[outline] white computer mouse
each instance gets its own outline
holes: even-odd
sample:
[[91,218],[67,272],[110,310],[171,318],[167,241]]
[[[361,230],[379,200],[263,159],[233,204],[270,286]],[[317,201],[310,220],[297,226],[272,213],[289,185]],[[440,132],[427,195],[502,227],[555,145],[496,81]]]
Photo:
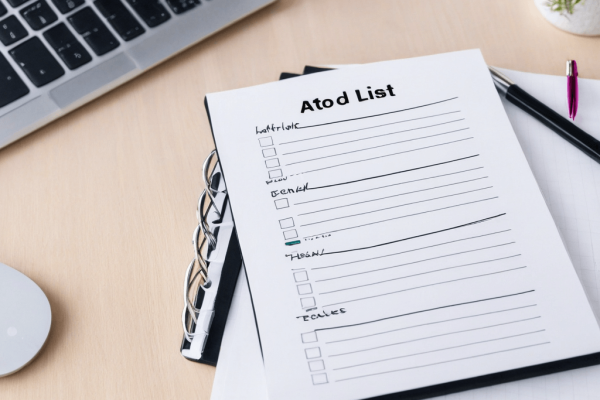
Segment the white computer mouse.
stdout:
[[14,269],[0,263],[0,378],[18,371],[32,361],[42,348],[45,343],[49,333],[51,324],[51,310],[49,302],[43,291],[28,277]]

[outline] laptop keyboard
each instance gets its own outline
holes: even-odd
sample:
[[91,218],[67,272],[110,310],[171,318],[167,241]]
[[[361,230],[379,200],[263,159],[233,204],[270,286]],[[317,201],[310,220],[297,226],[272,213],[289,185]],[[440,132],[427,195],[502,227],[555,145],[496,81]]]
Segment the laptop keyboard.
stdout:
[[[64,75],[66,69],[75,70],[92,61],[94,57],[105,55],[117,49],[123,41],[129,41],[170,20],[173,14],[180,14],[190,10],[200,4],[200,0],[155,0],[96,0],[87,3],[83,0],[0,0],[0,47],[6,51],[0,54],[0,108],[12,103],[30,92],[29,88],[7,59],[9,56],[35,87],[42,87]],[[66,15],[66,21],[58,21],[58,13]],[[16,13],[20,14],[21,19],[17,18]],[[42,32],[36,36],[34,32]]]

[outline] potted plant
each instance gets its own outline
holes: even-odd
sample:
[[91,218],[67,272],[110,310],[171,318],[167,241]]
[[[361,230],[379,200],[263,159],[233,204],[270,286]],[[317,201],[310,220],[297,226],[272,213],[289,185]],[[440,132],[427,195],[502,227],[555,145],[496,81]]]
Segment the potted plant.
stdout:
[[537,7],[544,17],[552,24],[558,28],[574,34],[590,36],[600,35],[600,0],[534,0]]

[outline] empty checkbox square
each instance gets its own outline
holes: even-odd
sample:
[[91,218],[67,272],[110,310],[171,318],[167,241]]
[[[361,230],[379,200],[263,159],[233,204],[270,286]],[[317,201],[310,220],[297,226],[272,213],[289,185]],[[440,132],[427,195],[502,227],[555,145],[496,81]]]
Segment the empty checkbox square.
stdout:
[[259,142],[261,147],[273,146],[273,141],[271,136],[267,137],[259,138]]
[[312,375],[312,377],[313,385],[317,385],[324,384],[328,383],[327,374],[325,373],[319,373],[321,374],[316,374]]
[[312,287],[310,283],[305,284],[297,285],[298,294],[302,295],[311,294],[312,292]]
[[276,155],[276,151],[275,148],[266,148],[268,149],[263,149],[262,153],[265,158],[270,157],[272,157]]
[[287,198],[283,198],[283,199],[276,200],[274,201],[276,208],[277,209],[289,208],[289,203]]
[[294,222],[293,218],[288,218],[279,220],[280,225],[281,229],[285,229],[289,228],[294,227]]
[[316,302],[314,298],[315,297],[309,297],[307,298],[302,298],[301,301],[302,308],[308,308],[316,306]]
[[323,360],[314,360],[316,361],[312,361],[308,362],[310,372],[311,371],[312,372],[321,371],[325,369],[324,362]]
[[271,159],[265,160],[266,167],[269,168],[279,167],[280,165],[279,160],[278,158],[275,158]]
[[272,178],[277,178],[283,176],[282,171],[281,169],[275,169],[277,170],[273,170],[269,171],[269,178],[274,179]]
[[311,359],[320,358],[321,356],[321,352],[319,347],[313,347],[315,348],[311,348],[305,349],[305,352],[307,359]]
[[310,343],[317,342],[318,340],[316,332],[307,332],[309,333],[304,333],[301,335],[303,344],[304,343]]
[[298,236],[297,230],[293,229],[292,230],[284,231],[284,237],[286,240],[291,239],[297,238]]
[[295,282],[303,282],[308,280],[308,275],[306,271],[301,271],[299,272],[295,272],[294,274],[294,278]]

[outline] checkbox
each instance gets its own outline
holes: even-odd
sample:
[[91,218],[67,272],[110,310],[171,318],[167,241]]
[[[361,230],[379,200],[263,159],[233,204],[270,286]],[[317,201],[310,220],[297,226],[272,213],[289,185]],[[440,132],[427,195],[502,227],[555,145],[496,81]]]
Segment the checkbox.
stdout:
[[276,155],[276,151],[275,148],[268,148],[262,150],[263,155],[265,158],[270,157],[272,157]]
[[320,358],[321,356],[321,352],[319,347],[313,347],[315,348],[311,348],[305,349],[305,352],[307,359],[311,359]]
[[261,147],[273,146],[273,141],[271,136],[267,137],[259,138],[259,143]]
[[279,160],[278,158],[275,158],[271,159],[265,160],[265,164],[267,168],[272,168],[281,166],[280,165]]
[[313,385],[317,385],[324,384],[328,383],[327,374],[325,373],[319,373],[321,374],[316,374],[312,375],[312,377]]
[[283,176],[282,171],[281,169],[275,169],[277,170],[273,170],[269,171],[269,178],[274,179],[272,178],[277,178]]
[[301,295],[311,294],[312,292],[312,287],[310,283],[305,284],[297,285],[298,294]]
[[308,362],[310,372],[311,371],[312,372],[321,371],[325,369],[324,362],[323,360],[314,360],[316,361],[312,361]]
[[303,344],[304,343],[310,343],[317,342],[318,340],[316,332],[307,332],[309,333],[304,333],[301,335]]
[[294,222],[293,218],[288,218],[279,220],[280,225],[281,229],[285,229],[289,228],[294,227]]
[[283,198],[283,199],[276,200],[274,201],[276,208],[277,209],[289,208],[289,203],[287,198]]
[[298,234],[296,230],[295,229],[291,229],[293,230],[284,231],[284,237],[286,240],[293,239],[298,237]]
[[315,297],[309,297],[305,298],[302,298],[301,301],[302,308],[304,308],[304,309],[316,306],[316,302],[314,298]]
[[303,282],[308,280],[308,275],[306,271],[302,271],[294,273],[294,278],[295,282]]

